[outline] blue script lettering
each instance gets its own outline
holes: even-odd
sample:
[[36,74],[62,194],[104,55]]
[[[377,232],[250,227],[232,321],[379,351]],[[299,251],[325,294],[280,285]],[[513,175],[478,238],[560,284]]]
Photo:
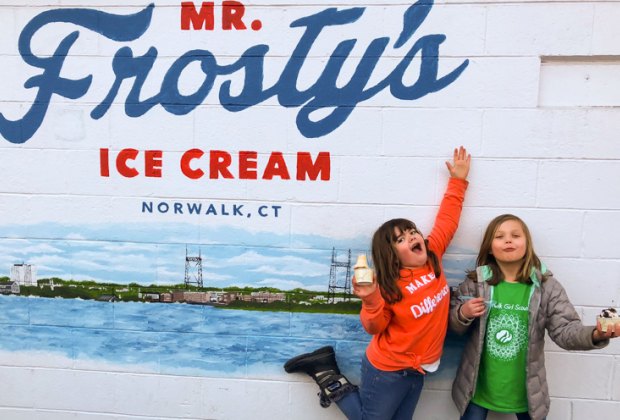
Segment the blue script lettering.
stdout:
[[[191,50],[181,55],[169,68],[163,79],[159,93],[144,100],[140,99],[141,90],[157,58],[158,50],[151,46],[144,55],[135,57],[131,48],[123,45],[111,59],[115,80],[104,98],[91,112],[91,117],[96,120],[104,116],[117,96],[122,83],[134,79],[125,102],[125,114],[130,117],[140,117],[158,104],[168,112],[177,115],[188,114],[203,102],[212,89],[218,76],[225,76],[242,71],[244,76],[242,89],[233,89],[232,80],[223,80],[219,90],[219,101],[224,108],[232,112],[239,112],[275,96],[283,107],[300,107],[296,120],[298,131],[307,138],[315,138],[327,135],[342,125],[360,102],[367,100],[388,87],[394,97],[404,100],[414,100],[445,88],[456,80],[469,64],[469,60],[465,60],[448,74],[438,78],[439,45],[445,41],[445,35],[435,34],[420,37],[386,78],[373,86],[366,86],[390,40],[390,37],[380,37],[370,42],[349,81],[341,87],[337,87],[337,81],[346,60],[357,43],[357,39],[342,40],[334,49],[318,79],[304,91],[297,88],[298,78],[313,45],[326,27],[346,25],[359,20],[366,8],[357,7],[343,10],[330,8],[292,22],[290,27],[306,28],[276,83],[267,89],[263,85],[264,60],[270,46],[262,44],[249,47],[237,61],[229,65],[219,65],[214,55],[208,50]],[[0,112],[0,134],[11,143],[24,143],[34,135],[44,120],[52,95],[56,94],[69,99],[78,99],[87,93],[93,81],[92,75],[76,80],[61,77],[60,73],[71,48],[79,36],[79,31],[74,31],[62,40],[51,57],[36,57],[31,50],[31,40],[38,30],[46,25],[60,22],[73,24],[95,32],[113,41],[126,42],[138,39],[150,26],[154,4],[132,15],[116,15],[90,9],[58,9],[46,11],[33,18],[23,29],[19,39],[19,52],[26,63],[43,71],[25,82],[24,87],[38,89],[35,101],[21,120],[9,121]],[[404,12],[402,30],[393,48],[404,47],[431,11],[433,0],[419,0]],[[183,95],[178,88],[179,78],[184,69],[193,63],[199,63],[204,78],[193,94]],[[420,60],[418,79],[408,87],[403,81],[414,59],[419,54]],[[331,110],[329,114],[313,120],[310,114],[320,110]],[[234,90],[240,92],[235,96],[230,93]]]

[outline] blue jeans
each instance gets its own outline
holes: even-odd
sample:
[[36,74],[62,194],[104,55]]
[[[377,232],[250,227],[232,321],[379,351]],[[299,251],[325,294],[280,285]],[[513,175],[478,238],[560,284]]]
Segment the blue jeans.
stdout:
[[362,360],[361,377],[361,384],[358,392],[351,392],[336,403],[349,420],[390,420],[411,420],[424,384],[424,375],[414,370],[384,371],[374,368],[365,355]]
[[[472,402],[471,401],[467,407],[465,412],[461,418],[461,420],[486,420],[489,409],[479,406]],[[518,420],[532,420],[527,412],[523,412],[521,413],[515,413]]]

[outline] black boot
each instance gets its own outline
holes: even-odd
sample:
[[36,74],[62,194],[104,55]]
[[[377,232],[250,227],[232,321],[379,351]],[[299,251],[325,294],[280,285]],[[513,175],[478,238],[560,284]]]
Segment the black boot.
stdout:
[[284,366],[285,372],[290,373],[302,372],[311,376],[319,386],[321,390],[319,394],[321,406],[328,407],[332,401],[338,401],[345,395],[358,388],[348,381],[346,377],[342,375],[337,365],[333,347],[327,346],[318,349],[310,353],[303,354],[295,357],[287,361]]

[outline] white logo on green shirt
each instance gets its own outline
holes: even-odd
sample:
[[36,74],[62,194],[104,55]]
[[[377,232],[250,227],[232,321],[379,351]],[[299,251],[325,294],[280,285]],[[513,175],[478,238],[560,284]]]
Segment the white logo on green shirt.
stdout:
[[508,312],[509,313],[502,313],[495,317],[490,318],[488,323],[487,342],[487,349],[492,356],[501,360],[512,360],[516,358],[519,352],[524,349],[527,344],[527,326],[516,314]]

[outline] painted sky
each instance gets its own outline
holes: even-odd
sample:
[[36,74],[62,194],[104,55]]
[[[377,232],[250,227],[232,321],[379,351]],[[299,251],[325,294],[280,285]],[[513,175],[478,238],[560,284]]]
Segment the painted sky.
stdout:
[[[17,225],[0,227],[0,266],[8,277],[12,264],[25,263],[36,266],[37,278],[58,277],[63,279],[88,280],[126,284],[133,282],[146,285],[153,284],[164,285],[184,282],[186,248],[190,256],[202,255],[203,285],[212,287],[243,286],[259,287],[266,286],[289,290],[299,287],[311,290],[326,291],[329,283],[332,248],[336,249],[338,261],[345,261],[350,248],[353,261],[358,253],[368,253],[369,238],[339,239],[306,235],[282,235],[271,233],[250,233],[240,229],[216,227],[202,231],[196,241],[196,227],[190,224],[139,224],[73,225],[46,223],[38,225]],[[470,257],[446,257],[444,263],[447,272],[459,279],[470,261]],[[345,269],[339,269],[338,276],[345,276]],[[185,242],[181,239],[185,237],[193,240]]]
[[[346,260],[351,243],[358,243],[358,248],[352,248],[353,259],[358,252],[366,252],[362,247],[369,241],[361,239],[343,241],[300,235],[290,237],[286,235],[251,233],[232,228],[214,228],[207,233],[203,230],[203,239],[195,240],[195,226],[180,224],[121,224],[101,226],[93,225],[66,225],[48,223],[40,225],[6,226],[0,227],[0,267],[4,267],[4,275],[9,275],[11,266],[19,262],[36,266],[37,278],[53,277],[103,282],[151,284],[174,284],[184,282],[186,248],[189,256],[202,256],[203,282],[205,286],[223,287],[230,286],[275,287],[285,290],[301,287],[312,290],[327,290],[329,278],[332,249],[324,245],[330,241],[337,250],[338,260]],[[183,236],[193,240],[182,242]]]

